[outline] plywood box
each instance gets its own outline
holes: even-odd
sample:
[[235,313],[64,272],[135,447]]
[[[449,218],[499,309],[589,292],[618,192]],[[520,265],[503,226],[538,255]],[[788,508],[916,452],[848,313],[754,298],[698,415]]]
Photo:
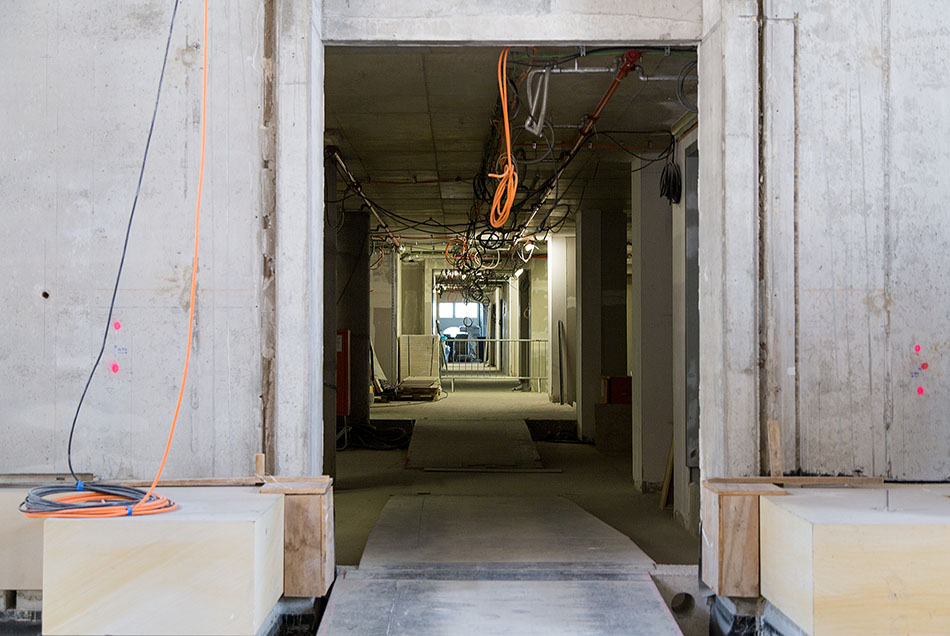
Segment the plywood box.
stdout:
[[291,597],[325,597],[335,577],[334,515],[332,481],[328,476],[321,479],[306,481],[288,481],[277,483],[269,483],[262,487],[261,493],[284,494],[285,516],[284,553],[284,595]]
[[720,596],[741,597],[759,597],[759,498],[764,495],[784,495],[785,491],[772,484],[740,484],[704,482],[701,507],[702,527],[702,580]]
[[14,488],[0,487],[0,590],[39,590],[42,586],[42,566],[43,560],[42,545],[43,520],[26,518],[18,509],[28,492],[29,488]]
[[44,635],[215,635],[254,636],[282,594],[283,575],[284,497],[259,494],[256,488],[168,488],[161,491],[180,505],[180,510],[156,515],[100,519],[51,519],[45,520],[43,554],[43,631]]
[[854,634],[869,636],[897,634],[950,634],[950,588],[947,584],[947,574],[950,570],[950,502],[945,491],[925,489],[808,489],[792,492],[785,498],[762,498],[760,514],[761,532],[761,594],[811,636]]

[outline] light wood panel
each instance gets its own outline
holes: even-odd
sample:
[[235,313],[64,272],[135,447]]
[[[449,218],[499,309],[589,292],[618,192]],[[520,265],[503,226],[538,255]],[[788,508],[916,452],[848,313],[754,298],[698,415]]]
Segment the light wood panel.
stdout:
[[43,520],[26,518],[17,508],[28,493],[29,488],[12,488],[0,487],[0,590],[39,590],[42,586],[42,536]]
[[759,497],[765,495],[784,495],[786,491],[770,483],[704,483],[701,511],[703,524],[702,541],[702,580],[719,595],[738,597],[759,597]]
[[800,627],[810,633],[813,627],[813,591],[812,578],[804,574],[812,571],[812,529],[810,523],[775,504],[777,499],[767,498],[760,503],[760,570],[761,594],[768,599],[781,599],[776,606]]
[[946,584],[946,574],[950,569],[950,501],[943,490],[919,488],[888,491],[878,489],[799,491],[788,497],[769,499],[761,504],[762,592],[767,599],[813,636],[848,634],[871,636],[898,634],[950,634],[950,589]]
[[109,519],[51,519],[45,520],[43,554],[43,633],[49,636],[66,634],[181,635],[215,635],[254,636],[282,593],[284,501],[282,496],[260,494],[254,489],[173,488],[162,491],[181,506],[178,511],[158,515]]

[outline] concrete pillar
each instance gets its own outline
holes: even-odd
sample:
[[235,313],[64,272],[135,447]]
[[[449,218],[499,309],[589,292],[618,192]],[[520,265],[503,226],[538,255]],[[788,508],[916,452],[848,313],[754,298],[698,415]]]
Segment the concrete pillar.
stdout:
[[276,116],[275,149],[275,256],[274,402],[273,441],[274,473],[282,475],[321,474],[323,469],[323,272],[323,198],[324,58],[322,36],[319,30],[321,4],[305,0],[276,0],[274,13],[275,47],[274,99]]
[[332,477],[336,475],[336,448],[337,350],[336,326],[337,322],[336,303],[325,301],[337,298],[337,235],[336,230],[340,216],[337,191],[337,173],[335,164],[329,161],[325,166],[325,204],[323,248],[323,276],[324,292],[323,315],[323,423],[324,427],[323,446],[323,473]]
[[349,378],[350,414],[348,419],[351,424],[369,424],[370,348],[370,282],[369,255],[371,243],[369,235],[369,212],[365,210],[353,210],[346,213],[343,225],[338,235],[337,286],[337,327],[350,330],[350,371]]
[[602,375],[626,375],[626,290],[625,219],[621,209],[607,211],[583,210],[577,216],[576,282],[577,302],[577,411],[579,435],[584,438],[594,438],[596,434],[596,406],[600,401]]
[[703,35],[698,54],[700,84],[698,141],[702,164],[699,174],[699,225],[700,391],[700,448],[702,477],[755,475],[759,473],[759,340],[757,315],[759,275],[758,224],[759,199],[758,144],[760,125],[757,100],[748,98],[759,94],[759,29],[761,17],[741,2],[708,2],[709,12],[704,12]]
[[658,196],[655,187],[663,167],[661,162],[640,170],[639,159],[632,164],[631,201],[631,231],[632,261],[631,265],[632,329],[631,363],[633,480],[639,489],[650,490],[658,488],[664,478],[672,441],[673,428],[672,365],[672,217],[669,201]]

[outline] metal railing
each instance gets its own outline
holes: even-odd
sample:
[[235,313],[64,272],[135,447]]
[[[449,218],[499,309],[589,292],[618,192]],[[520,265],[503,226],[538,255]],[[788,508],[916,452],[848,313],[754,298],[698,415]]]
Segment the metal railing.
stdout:
[[536,382],[537,390],[542,391],[541,382],[548,379],[549,340],[543,339],[454,338],[447,338],[441,341],[442,354],[441,376],[450,380],[454,392],[454,379],[507,379]]

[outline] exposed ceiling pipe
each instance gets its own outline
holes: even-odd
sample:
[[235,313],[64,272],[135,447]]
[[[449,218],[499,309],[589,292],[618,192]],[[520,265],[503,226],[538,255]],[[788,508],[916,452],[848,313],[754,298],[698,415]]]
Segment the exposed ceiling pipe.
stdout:
[[[637,65],[636,67],[638,79],[645,81],[676,81],[680,79],[678,75],[646,75],[646,74],[642,66]],[[698,81],[698,76],[688,76],[684,79],[687,81]]]
[[554,190],[555,186],[570,163],[582,147],[585,140],[592,130],[606,105],[610,100],[624,78],[634,69],[642,56],[641,52],[635,49],[629,49],[622,57],[620,65],[611,83],[592,113],[587,116],[583,125],[579,130],[576,140],[557,170],[554,177],[542,193],[528,220],[513,243],[513,248],[524,236],[533,220],[540,210],[544,203]]

